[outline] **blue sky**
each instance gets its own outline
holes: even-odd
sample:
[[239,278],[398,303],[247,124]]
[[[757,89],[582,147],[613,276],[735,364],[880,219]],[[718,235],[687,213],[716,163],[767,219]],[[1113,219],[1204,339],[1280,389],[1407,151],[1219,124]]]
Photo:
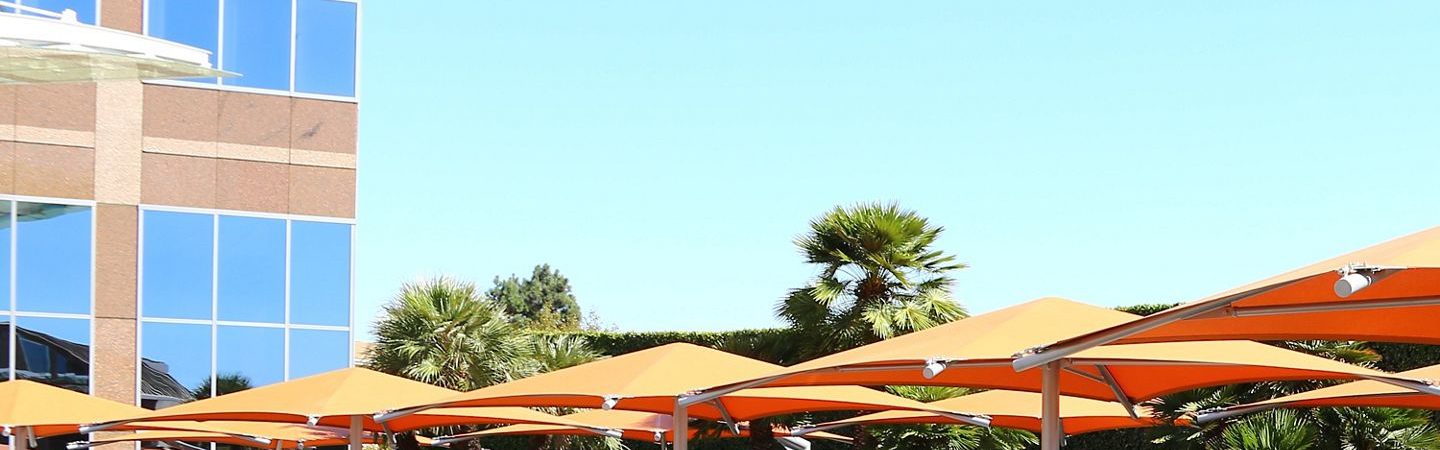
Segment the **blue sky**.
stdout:
[[779,297],[814,274],[790,244],[811,218],[838,204],[893,200],[947,227],[939,246],[973,267],[959,273],[956,296],[976,313],[1051,294],[1106,305],[1192,299],[1326,257],[1440,223],[1440,89],[1439,2],[1103,1],[1099,2],[625,1],[524,1],[366,2],[364,14],[357,320],[366,326],[402,282],[442,272],[482,283],[547,262],[569,276],[583,307],[624,330],[716,330],[777,325],[771,310]]

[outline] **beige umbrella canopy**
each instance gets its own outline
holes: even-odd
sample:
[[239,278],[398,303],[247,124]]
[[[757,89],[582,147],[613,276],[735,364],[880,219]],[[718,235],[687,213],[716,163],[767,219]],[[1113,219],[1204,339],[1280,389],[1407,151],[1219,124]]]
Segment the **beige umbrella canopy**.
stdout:
[[[1430,393],[1424,393],[1387,384],[1367,380],[1352,382],[1244,405],[1235,406],[1201,414],[1196,420],[1200,422],[1209,422],[1243,414],[1278,408],[1343,407],[1380,407],[1440,410],[1440,396]],[[1428,380],[1440,380],[1440,365],[1434,365],[1400,373],[1396,375]]]
[[[590,410],[563,416],[573,420],[620,431],[624,439],[661,443],[672,442],[674,437],[673,420],[669,415],[634,411],[614,410]],[[563,426],[520,424],[476,432],[438,438],[434,442],[443,445],[468,440],[486,437],[524,435],[592,435],[592,431]],[[741,427],[738,434],[726,429],[716,429],[716,437],[728,438],[749,436],[750,428],[746,425]],[[816,432],[807,436],[817,438],[845,442],[851,441],[848,437],[822,432]],[[776,425],[773,431],[776,436],[792,436],[789,430],[781,426]],[[703,431],[692,429],[688,433],[691,438],[703,435]]]
[[559,417],[521,408],[462,408],[438,410],[382,425],[370,417],[376,412],[417,401],[430,402],[460,394],[455,391],[362,368],[347,368],[152,411],[144,411],[117,419],[97,420],[97,425],[81,428],[82,432],[105,431],[127,425],[142,426],[146,422],[169,421],[244,421],[300,424],[347,429],[347,435],[352,437],[351,447],[358,450],[363,432],[405,431],[422,428],[462,424],[543,423],[581,427],[586,426]]
[[1015,371],[1011,366],[1030,343],[1056,341],[1072,335],[1129,322],[1138,316],[1058,298],[1046,298],[905,335],[785,368],[753,380],[712,389],[687,401],[699,401],[734,390],[758,386],[842,385],[936,385],[1043,392],[1047,429],[1042,438],[1046,450],[1059,446],[1060,395],[1115,401],[1127,405],[1171,393],[1208,386],[1271,380],[1370,379],[1430,390],[1435,390],[1416,380],[1249,341],[1154,343],[1102,346],[1076,353],[1037,370]]
[[[703,387],[745,380],[779,370],[781,366],[691,344],[677,343],[626,354],[455,395],[438,401],[418,399],[407,408],[377,416],[386,423],[404,419],[407,415],[442,407],[520,406],[527,407],[564,407],[590,409],[617,409],[658,413],[673,412],[678,397],[684,397]],[[731,422],[806,411],[928,409],[924,403],[857,386],[821,386],[817,387],[790,387],[742,390],[689,405],[688,414],[705,419]]]
[[18,434],[27,434],[33,437],[43,437],[78,433],[82,424],[111,421],[149,412],[137,407],[27,380],[0,382],[0,426],[9,427]]
[[1440,317],[1440,226],[1325,260],[1141,318],[1108,325],[1048,341],[1031,343],[1044,345],[1014,363],[1017,369],[1033,368],[1089,348],[1110,343],[1132,343],[1240,339],[1267,340],[1356,340],[1440,344],[1440,327],[1434,326],[1434,318]]
[[[993,427],[1012,428],[1040,433],[1042,416],[1040,394],[1016,391],[992,390],[929,403],[939,409],[967,411],[989,416]],[[1122,404],[1075,397],[1061,396],[1060,401],[1062,431],[1068,435],[1073,435],[1105,430],[1158,426],[1164,422],[1151,417],[1151,411],[1146,407],[1138,406],[1133,417]],[[812,431],[825,430],[855,425],[908,424],[942,424],[967,425],[943,416],[917,411],[887,411],[852,418],[824,423],[801,430],[796,430],[796,434],[809,435]]]

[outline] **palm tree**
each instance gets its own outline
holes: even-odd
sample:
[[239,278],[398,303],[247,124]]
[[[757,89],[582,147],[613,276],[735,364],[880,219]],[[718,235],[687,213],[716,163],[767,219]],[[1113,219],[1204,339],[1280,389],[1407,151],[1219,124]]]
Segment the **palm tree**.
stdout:
[[250,389],[253,385],[249,377],[237,372],[233,373],[223,373],[217,374],[213,384],[211,379],[207,378],[202,381],[198,386],[191,391],[193,398],[197,400],[210,398],[213,385],[215,388],[215,396],[224,395]]
[[777,305],[777,314],[806,338],[801,353],[811,358],[955,320],[966,316],[963,308],[950,298],[951,272],[966,267],[951,256],[932,248],[943,229],[910,210],[903,210],[894,204],[860,204],[848,208],[838,207],[811,222],[809,232],[794,241],[809,263],[819,265],[820,274],[806,286],[792,291]]
[[1222,448],[1228,450],[1309,450],[1314,448],[1316,433],[1313,425],[1294,410],[1276,410],[1269,411],[1246,418],[1225,429],[1221,436]]
[[484,300],[473,284],[446,277],[439,277],[403,285],[400,291],[385,308],[381,319],[376,326],[376,343],[372,351],[370,365],[373,369],[456,390],[466,391],[523,377],[538,372],[539,366],[529,356],[533,345],[529,336],[513,325],[500,307]]

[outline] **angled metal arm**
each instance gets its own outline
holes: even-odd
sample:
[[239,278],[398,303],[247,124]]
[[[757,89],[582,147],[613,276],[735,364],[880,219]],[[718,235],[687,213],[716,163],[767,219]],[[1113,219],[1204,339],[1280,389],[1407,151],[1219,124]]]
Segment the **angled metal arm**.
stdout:
[[728,409],[721,400],[717,398],[709,402],[716,407],[720,413],[722,420],[733,434],[738,436],[740,433],[740,426],[733,418],[729,412]]
[[1130,418],[1138,420],[1139,417],[1134,404],[1125,393],[1107,366],[1103,365],[1096,366],[1104,381],[1110,388],[1115,397],[1116,401],[1123,405]]

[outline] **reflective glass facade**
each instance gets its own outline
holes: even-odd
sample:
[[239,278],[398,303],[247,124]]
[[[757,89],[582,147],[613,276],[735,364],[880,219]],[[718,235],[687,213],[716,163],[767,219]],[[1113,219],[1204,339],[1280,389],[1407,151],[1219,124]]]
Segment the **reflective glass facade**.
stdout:
[[93,208],[89,205],[0,199],[0,298],[4,299],[0,319],[7,342],[3,347],[5,355],[0,361],[4,366],[5,379],[25,379],[47,383],[82,392],[89,392],[91,375],[92,312]]
[[156,408],[345,367],[350,364],[351,245],[353,227],[350,223],[171,209],[141,209],[140,307],[141,405]]
[[[12,0],[16,3],[25,6],[42,9],[58,13],[67,9],[74,10],[80,22],[91,24],[97,24],[98,0]],[[0,7],[0,12],[13,12],[10,8]]]
[[240,87],[343,97],[355,97],[359,2],[349,0],[148,0],[145,27],[149,35],[210,50],[217,67],[240,74],[234,78],[195,80]]

